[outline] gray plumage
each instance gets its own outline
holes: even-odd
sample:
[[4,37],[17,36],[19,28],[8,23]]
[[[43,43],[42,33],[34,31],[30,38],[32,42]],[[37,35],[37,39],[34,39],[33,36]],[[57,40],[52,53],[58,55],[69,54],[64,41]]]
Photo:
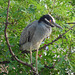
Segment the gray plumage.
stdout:
[[23,50],[30,50],[30,46],[32,50],[37,49],[39,48],[41,43],[44,39],[44,38],[48,37],[51,33],[52,31],[51,26],[48,25],[43,22],[42,22],[38,24],[38,20],[35,21],[30,24],[25,28],[24,29],[22,33],[21,32],[20,43],[21,47],[19,47]]

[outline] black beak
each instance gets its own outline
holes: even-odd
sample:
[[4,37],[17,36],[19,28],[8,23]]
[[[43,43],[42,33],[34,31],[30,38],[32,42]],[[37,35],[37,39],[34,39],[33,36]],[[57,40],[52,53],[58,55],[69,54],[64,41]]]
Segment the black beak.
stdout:
[[55,23],[53,23],[53,25],[61,29],[63,29],[61,26]]

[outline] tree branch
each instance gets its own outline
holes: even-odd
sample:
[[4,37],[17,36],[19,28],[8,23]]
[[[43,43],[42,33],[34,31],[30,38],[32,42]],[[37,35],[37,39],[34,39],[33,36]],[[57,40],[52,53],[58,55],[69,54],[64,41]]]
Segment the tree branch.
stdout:
[[[45,68],[49,69],[53,69],[55,67],[56,63],[55,63],[50,67],[46,65],[44,65],[44,68],[43,67],[39,73],[40,74],[44,69]],[[59,59],[58,62],[62,60],[60,59]]]
[[68,24],[75,24],[75,22],[70,22],[72,23],[65,23]]
[[[6,22],[1,22],[0,23],[6,24]],[[9,24],[14,24],[12,23],[11,23],[7,22]]]
[[4,33],[5,35],[6,42],[8,46],[9,50],[11,54],[15,59],[16,60],[20,63],[24,64],[22,65],[26,65],[30,67],[31,67],[31,68],[34,72],[35,70],[32,65],[31,65],[20,60],[19,60],[13,52],[10,45],[7,35],[6,31],[7,31],[8,22],[8,18],[9,10],[10,0],[8,0],[8,4],[7,13],[6,20]]
[[0,62],[0,64],[6,64],[11,62],[9,61],[4,61]]

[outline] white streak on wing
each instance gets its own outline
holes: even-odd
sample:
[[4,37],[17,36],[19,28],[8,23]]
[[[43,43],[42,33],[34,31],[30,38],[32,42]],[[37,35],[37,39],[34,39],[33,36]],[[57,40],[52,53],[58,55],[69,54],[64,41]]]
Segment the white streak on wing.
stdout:
[[54,24],[55,23],[55,19],[49,14],[49,15],[53,20]]

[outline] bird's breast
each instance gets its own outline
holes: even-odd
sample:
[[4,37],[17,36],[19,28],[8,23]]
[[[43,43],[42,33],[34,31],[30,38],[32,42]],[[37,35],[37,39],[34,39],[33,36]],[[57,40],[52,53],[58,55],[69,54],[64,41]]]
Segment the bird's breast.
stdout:
[[38,26],[36,29],[36,30],[32,39],[32,44],[36,46],[34,47],[40,46],[41,42],[47,37],[51,34],[52,30],[51,28],[48,28],[44,26]]

